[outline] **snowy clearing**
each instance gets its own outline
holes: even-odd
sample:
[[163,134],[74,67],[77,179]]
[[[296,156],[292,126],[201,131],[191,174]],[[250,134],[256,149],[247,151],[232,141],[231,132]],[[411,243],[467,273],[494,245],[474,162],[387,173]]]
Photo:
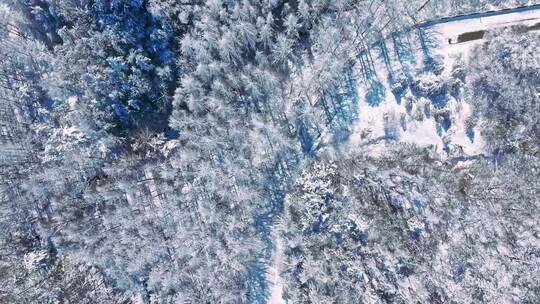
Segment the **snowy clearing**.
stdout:
[[[471,48],[482,43],[484,35],[487,31],[513,25],[522,25],[531,30],[536,30],[540,21],[540,4],[529,7],[448,18],[426,23],[413,31],[396,35],[389,35],[385,41],[374,46],[359,56],[358,72],[359,80],[358,95],[367,97],[358,106],[358,122],[352,134],[350,142],[352,149],[367,142],[382,138],[416,144],[420,146],[434,146],[439,153],[451,151],[455,155],[475,155],[484,153],[484,142],[477,128],[467,129],[466,122],[471,113],[470,106],[448,93],[429,94],[430,90],[438,91],[444,82],[450,80],[453,66],[458,58],[467,59]],[[441,70],[434,70],[429,64],[433,58],[443,61]],[[410,87],[419,86],[427,91],[429,96],[412,92]],[[383,149],[373,149],[372,153],[375,157]]]

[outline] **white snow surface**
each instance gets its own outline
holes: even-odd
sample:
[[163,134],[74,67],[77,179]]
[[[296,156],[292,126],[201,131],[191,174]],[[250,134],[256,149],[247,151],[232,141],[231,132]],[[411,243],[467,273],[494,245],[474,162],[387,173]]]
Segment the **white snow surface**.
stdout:
[[280,239],[277,236],[275,239],[275,246],[273,256],[273,265],[269,269],[267,274],[269,283],[272,286],[270,292],[270,297],[267,304],[284,304],[287,302],[282,298],[283,292],[283,283],[282,279],[280,275],[279,266],[283,264],[283,259]]

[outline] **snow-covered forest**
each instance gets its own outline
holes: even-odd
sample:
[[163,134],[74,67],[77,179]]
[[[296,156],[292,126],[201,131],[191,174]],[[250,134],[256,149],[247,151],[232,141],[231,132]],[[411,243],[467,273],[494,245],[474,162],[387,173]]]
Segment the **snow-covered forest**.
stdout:
[[288,303],[540,303],[540,27],[540,0],[0,0],[0,304],[57,304]]

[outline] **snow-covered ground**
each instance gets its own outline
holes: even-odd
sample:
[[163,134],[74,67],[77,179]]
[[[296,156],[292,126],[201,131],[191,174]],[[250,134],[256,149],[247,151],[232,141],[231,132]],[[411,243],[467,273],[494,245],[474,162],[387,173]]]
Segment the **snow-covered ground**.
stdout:
[[[451,72],[456,59],[460,57],[466,61],[471,49],[482,43],[483,38],[458,43],[459,35],[483,32],[506,26],[517,25],[532,27],[540,24],[540,6],[530,9],[521,9],[517,12],[508,11],[453,18],[395,36],[390,36],[383,42],[359,56],[358,73],[358,83],[359,107],[358,122],[353,131],[350,142],[351,148],[371,142],[377,142],[370,152],[376,155],[385,149],[375,146],[384,144],[384,140],[376,140],[383,138],[416,144],[422,146],[432,146],[440,153],[451,151],[453,155],[457,154],[476,155],[484,152],[484,142],[480,135],[480,129],[467,129],[466,122],[471,113],[470,106],[446,91],[447,87],[439,94],[421,94],[412,87],[436,91],[445,86],[444,82],[452,79]],[[425,64],[433,58],[442,62],[440,69]],[[370,73],[365,72],[367,66]]]

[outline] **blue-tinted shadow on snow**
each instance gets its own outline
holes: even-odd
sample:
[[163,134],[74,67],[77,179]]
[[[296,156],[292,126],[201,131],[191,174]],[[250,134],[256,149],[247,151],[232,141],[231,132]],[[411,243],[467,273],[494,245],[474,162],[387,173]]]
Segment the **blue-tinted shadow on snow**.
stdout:
[[[329,144],[337,146],[346,141],[350,136],[352,127],[357,119],[358,115],[358,104],[357,79],[353,76],[352,69],[348,68],[343,74],[340,84],[331,88],[326,89],[315,104],[317,110],[324,119],[323,121],[311,121],[308,116],[300,115],[296,123],[298,140],[301,147],[301,151],[303,155],[312,157],[316,155],[317,151],[325,145]],[[295,106],[299,114],[305,111],[305,102],[300,100]]]
[[384,101],[385,97],[385,89],[382,83],[378,81],[373,81],[375,82],[372,82],[366,93],[366,101],[368,105],[374,107],[378,106]]
[[304,99],[300,99],[295,102],[294,107],[296,112],[297,118],[295,124],[297,132],[296,131],[296,136],[301,148],[300,150],[301,154],[310,156],[314,156],[315,145],[316,139],[320,136],[320,132],[317,128],[304,114],[307,110],[307,103]]
[[423,71],[432,73],[436,75],[440,75],[444,69],[444,64],[442,59],[440,55],[433,54],[432,50],[433,50],[439,47],[438,41],[432,37],[437,35],[432,35],[429,29],[419,28],[417,33],[421,46],[423,58],[422,61]]
[[360,66],[360,70],[362,74],[364,83],[370,83],[372,80],[377,78],[377,74],[376,73],[375,68],[371,54],[371,50],[367,49],[360,52],[356,57]]
[[436,40],[432,38],[436,35],[430,35],[429,30],[423,28],[419,28],[417,31],[418,38],[420,42],[423,56],[424,59],[432,57],[432,50],[438,47],[438,44]]
[[[375,107],[380,105],[385,98],[385,87],[378,78],[373,64],[373,60],[371,56],[371,49],[366,49],[368,50],[364,50],[357,55],[358,62],[360,63],[360,70],[362,73],[363,78],[363,82],[367,88],[365,99],[369,106]],[[381,55],[389,73],[389,78],[392,79],[392,70],[390,64],[388,53],[386,49],[385,43],[379,43],[378,46]]]
[[340,93],[336,94],[331,94],[332,99],[334,102],[335,111],[334,118],[330,121],[329,121],[327,126],[332,136],[332,141],[335,146],[348,140],[351,133],[351,127],[357,119],[358,107],[358,96],[356,88],[357,84],[356,79],[351,76],[352,73],[348,72],[346,79],[346,84]]
[[403,34],[395,34],[391,36],[393,44],[393,48],[398,62],[399,62],[400,68],[399,72],[394,76],[389,79],[393,94],[398,104],[400,104],[409,84],[414,81],[411,70],[411,67],[416,64],[416,59],[413,53],[410,41],[410,33],[405,33]]
[[[400,52],[396,53],[401,64],[402,70],[396,73],[393,68],[390,55],[385,41],[381,41],[383,42],[379,43],[380,54],[379,58],[381,58],[385,65],[387,72],[387,80],[390,85],[392,89],[391,90],[395,98],[397,103],[400,104],[402,97],[404,93],[407,81],[410,77],[407,71],[408,69],[404,68],[399,57],[399,53]],[[370,80],[373,81],[373,79]]]
[[302,153],[305,155],[313,155],[314,151],[315,136],[314,136],[312,131],[310,131],[310,128],[306,126],[306,123],[300,123],[299,127],[298,128],[298,137],[300,144]]
[[416,60],[413,52],[410,40],[410,33],[407,33],[401,34],[394,34],[391,36],[396,56],[401,66],[403,71],[407,73],[410,72],[408,68],[407,64],[415,64]]
[[474,143],[475,135],[474,129],[471,127],[467,127],[466,130],[466,134],[471,143]]
[[386,44],[385,40],[382,40],[379,44],[380,55],[379,56],[383,61],[387,70],[388,74],[389,74],[388,78],[393,78],[393,68],[392,68],[390,56]]
[[436,108],[442,108],[446,107],[449,101],[449,97],[447,93],[448,92],[443,91],[441,92],[434,92],[430,94],[428,94],[428,98],[434,106]]

